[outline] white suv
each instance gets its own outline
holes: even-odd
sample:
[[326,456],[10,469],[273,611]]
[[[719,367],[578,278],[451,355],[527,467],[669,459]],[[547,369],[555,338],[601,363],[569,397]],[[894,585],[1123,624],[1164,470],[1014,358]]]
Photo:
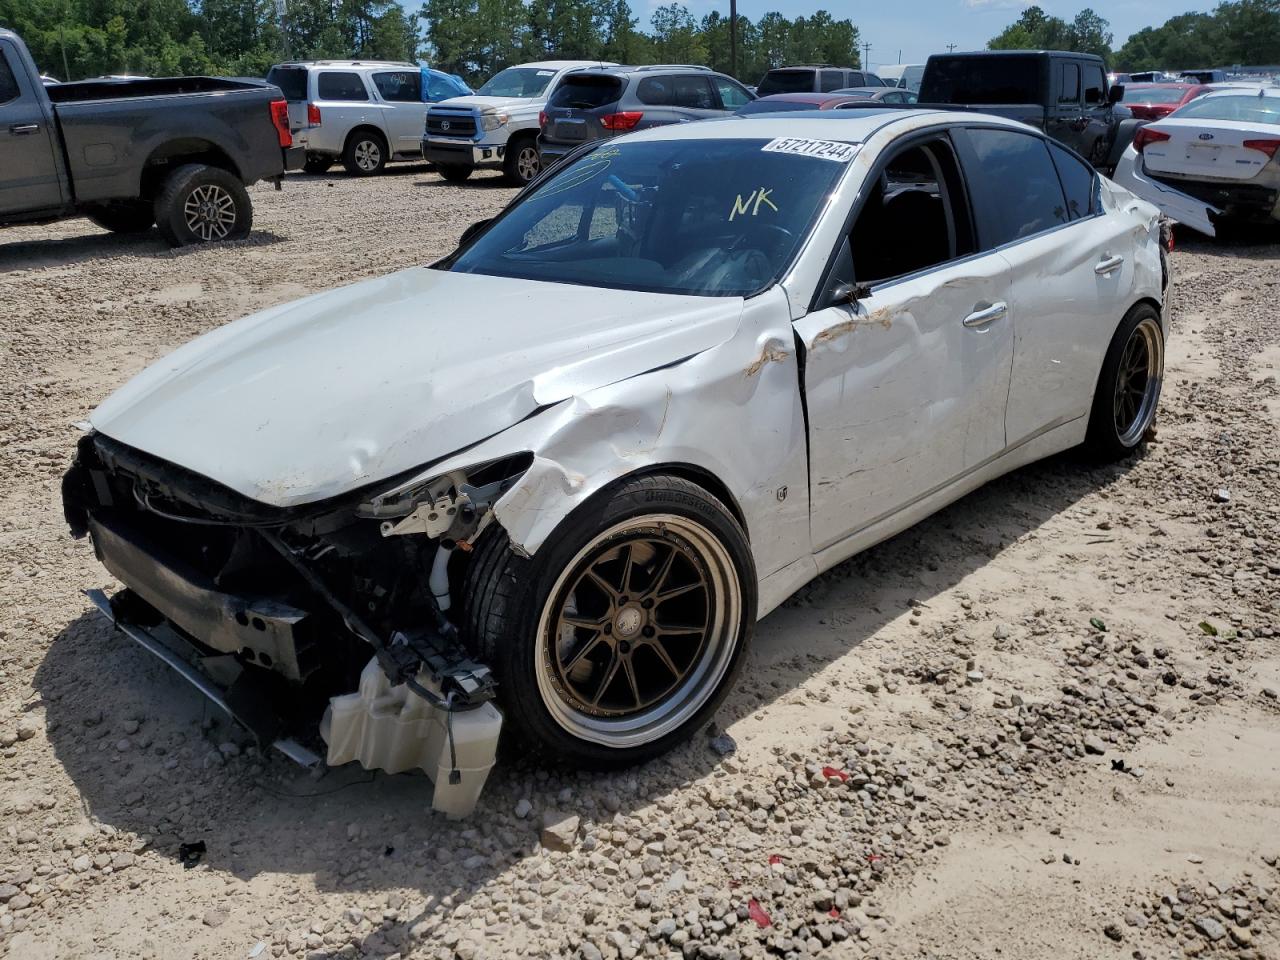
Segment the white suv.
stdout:
[[599,61],[546,61],[519,65],[501,71],[482,86],[476,95],[452,99],[448,103],[432,106],[427,114],[422,150],[427,161],[433,163],[446,180],[463,181],[477,168],[502,168],[508,182],[521,186],[532,180],[540,168],[537,139],[540,128],[540,113],[550,95],[565,74],[581,70],[616,65]]
[[471,93],[471,89],[455,76],[406,62],[325,60],[282,63],[271,68],[266,79],[281,88],[288,102],[293,141],[307,149],[306,172],[323,173],[340,160],[351,175],[366,176],[379,173],[389,160],[421,158],[421,133],[429,103]]

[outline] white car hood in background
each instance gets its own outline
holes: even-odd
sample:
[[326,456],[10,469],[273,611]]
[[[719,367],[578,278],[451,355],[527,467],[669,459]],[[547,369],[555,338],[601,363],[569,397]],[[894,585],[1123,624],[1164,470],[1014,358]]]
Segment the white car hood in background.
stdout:
[[206,334],[152,365],[107,399],[90,417],[93,427],[111,438],[205,476],[259,502],[284,507],[321,500],[423,465],[505,429],[541,407],[699,353],[727,340],[737,328],[744,303],[738,298],[708,298],[622,291],[413,268],[262,311]]
[[509,112],[544,102],[546,98],[514,98],[471,95],[450,98],[432,106],[440,106],[452,108],[477,108],[483,111],[487,108],[492,108],[499,111]]

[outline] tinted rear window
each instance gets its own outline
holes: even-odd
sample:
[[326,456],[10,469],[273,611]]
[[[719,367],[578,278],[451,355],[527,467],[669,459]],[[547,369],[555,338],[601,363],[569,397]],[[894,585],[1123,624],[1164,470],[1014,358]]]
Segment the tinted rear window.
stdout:
[[1036,57],[996,57],[931,58],[926,70],[919,96],[922,102],[1001,105],[1040,103],[1040,59]]
[[267,81],[279,87],[287,100],[296,101],[303,101],[307,99],[307,73],[304,69],[272,67],[266,77]]
[[814,90],[814,70],[774,70],[768,72],[757,89],[757,96],[765,96],[779,93],[808,92]]
[[[1069,221],[1061,182],[1045,141],[1033,135],[1010,130],[972,129],[967,131],[978,165],[977,171],[969,171],[971,181],[979,181],[990,212],[990,228],[993,235],[987,238],[990,246],[998,246],[1031,236]],[[1012,195],[1019,199],[1015,204],[1007,201]]]
[[341,101],[368,101],[367,92],[359,75],[351,72],[342,72],[326,71],[319,74],[317,89],[320,100]]
[[610,76],[588,75],[583,76],[569,75],[564,78],[549,100],[549,105],[553,107],[568,107],[584,109],[590,109],[614,103],[620,98],[623,87],[621,78]]

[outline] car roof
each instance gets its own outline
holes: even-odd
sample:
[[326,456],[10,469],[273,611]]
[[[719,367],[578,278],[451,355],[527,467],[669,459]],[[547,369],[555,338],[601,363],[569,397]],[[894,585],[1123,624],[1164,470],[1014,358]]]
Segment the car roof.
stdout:
[[833,93],[845,95],[855,93],[877,94],[900,88],[879,86],[860,86],[856,87],[841,88]]
[[1209,92],[1197,99],[1203,100],[1231,96],[1252,95],[1266,97],[1280,97],[1280,88],[1272,87],[1259,84],[1252,84],[1239,83],[1235,84],[1214,84]]
[[1197,85],[1193,83],[1183,82],[1137,82],[1125,85],[1126,89],[1177,89],[1186,90]]
[[877,131],[890,125],[931,117],[951,123],[972,122],[1029,130],[1024,124],[992,115],[974,113],[888,107],[855,110],[823,111],[817,110],[730,116],[726,119],[684,124],[668,124],[625,135],[628,141],[664,141],[710,139],[742,139],[809,138],[854,143],[864,142]]
[[566,68],[587,67],[599,66],[604,67],[615,67],[619,65],[612,62],[596,60],[550,60],[517,64],[512,65],[513,68],[528,68],[561,70]]

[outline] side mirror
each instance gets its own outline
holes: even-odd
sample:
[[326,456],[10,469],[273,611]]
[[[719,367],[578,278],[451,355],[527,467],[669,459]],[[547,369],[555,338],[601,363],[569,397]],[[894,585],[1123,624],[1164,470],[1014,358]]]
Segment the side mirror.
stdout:
[[1119,103],[1124,96],[1125,88],[1124,84],[1117,84],[1110,87],[1108,95],[1108,103],[1112,105]]
[[463,246],[491,223],[493,218],[488,218],[473,223],[464,230],[459,240],[459,246]]
[[835,284],[830,291],[827,306],[847,305],[871,296],[870,284],[842,281]]

